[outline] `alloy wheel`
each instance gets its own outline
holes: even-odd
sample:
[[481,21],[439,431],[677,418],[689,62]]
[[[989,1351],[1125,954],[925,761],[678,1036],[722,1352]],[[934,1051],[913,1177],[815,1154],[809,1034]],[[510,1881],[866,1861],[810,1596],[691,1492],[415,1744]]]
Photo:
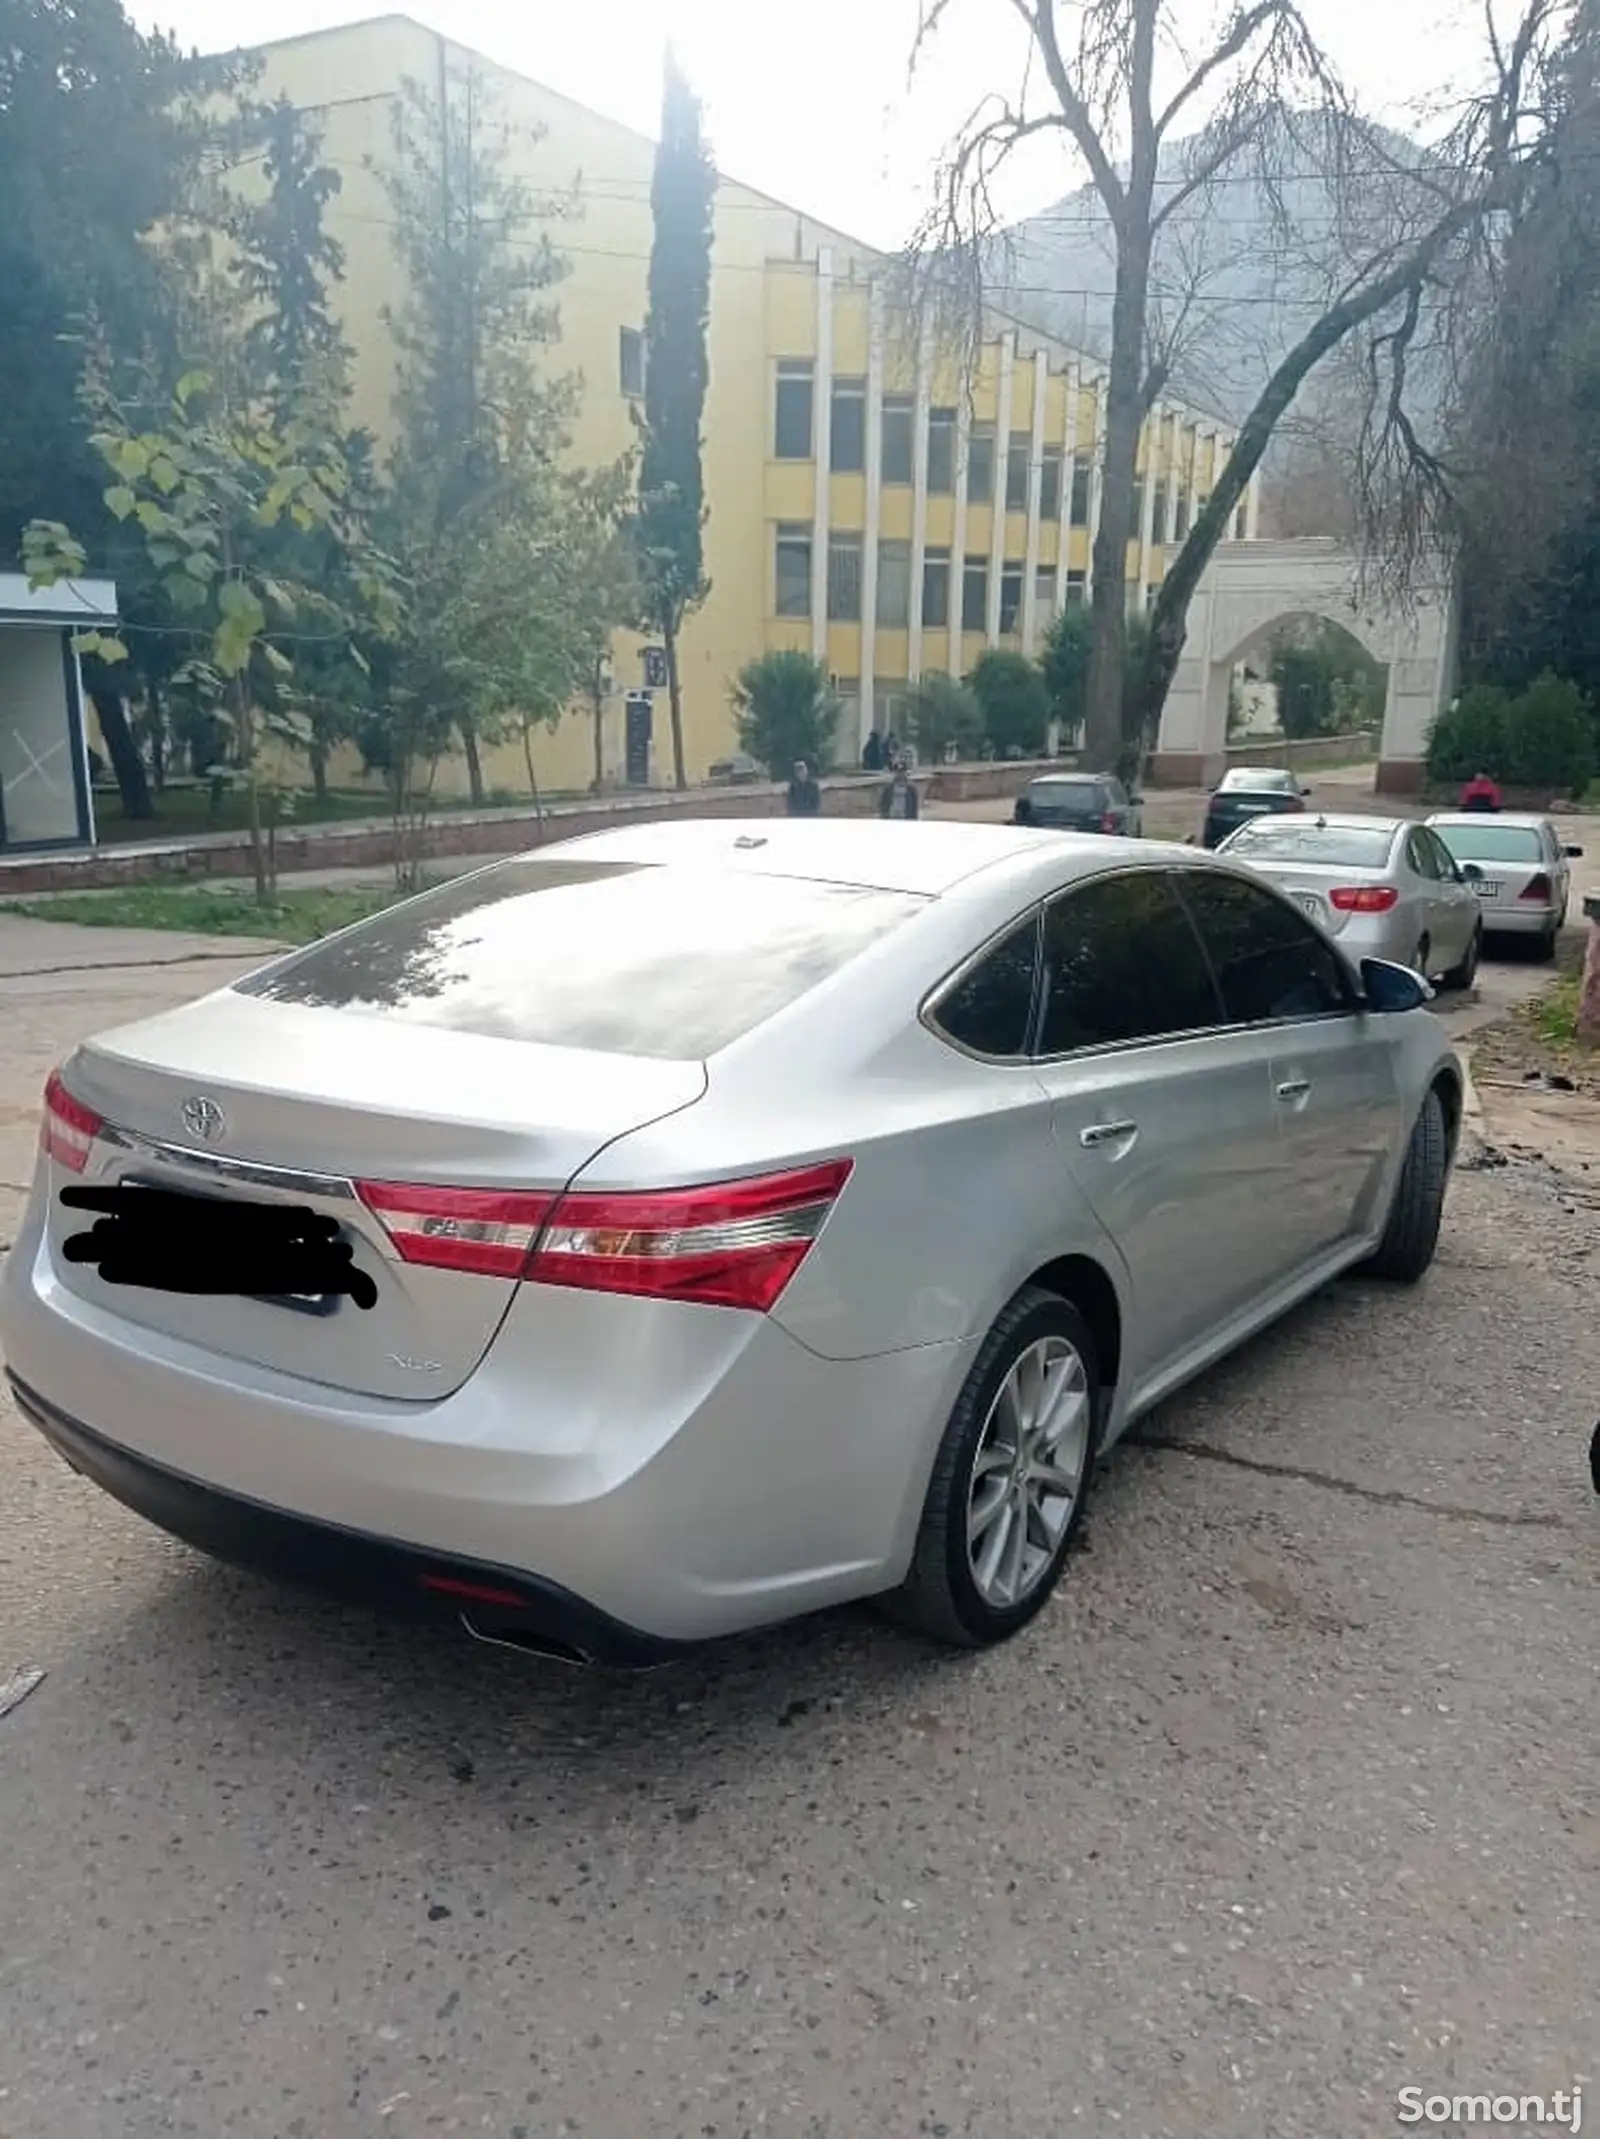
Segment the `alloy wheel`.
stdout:
[[969,1565],[978,1592],[989,1606],[1006,1611],[1027,1599],[1051,1571],[1082,1486],[1092,1424],[1088,1376],[1080,1353],[1063,1337],[1051,1335],[1029,1345],[1012,1364],[992,1404],[975,1454],[968,1495],[967,1530]]

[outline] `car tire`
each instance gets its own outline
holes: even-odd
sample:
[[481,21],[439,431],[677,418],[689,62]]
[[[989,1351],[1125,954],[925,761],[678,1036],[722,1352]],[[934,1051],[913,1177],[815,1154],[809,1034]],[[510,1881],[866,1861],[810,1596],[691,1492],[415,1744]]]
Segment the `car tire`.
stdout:
[[[1057,1294],[1028,1285],[1009,1302],[982,1345],[953,1408],[935,1459],[909,1574],[901,1587],[880,1601],[898,1623],[948,1647],[975,1649],[1007,1640],[1036,1616],[1053,1592],[1084,1514],[1098,1450],[1102,1394],[1093,1335],[1079,1309]],[[1012,1377],[1036,1362],[1045,1373],[1051,1356],[1057,1360],[1057,1402],[1074,1423],[1051,1446],[1058,1452],[1070,1433],[1073,1450],[1059,1469],[1076,1480],[1067,1506],[1049,1509],[1028,1499],[1023,1449],[1002,1461],[1008,1422],[1017,1412],[1001,1403]],[[1004,1596],[1007,1557],[1015,1554],[1016,1595]],[[986,1585],[982,1576],[990,1555],[998,1550],[998,1564]],[[1030,1551],[1044,1557],[1029,1568]],[[973,1523],[990,1520],[974,1537]],[[1068,1406],[1075,1393],[1082,1405]]]
[[1414,1125],[1382,1239],[1376,1253],[1361,1267],[1365,1274],[1392,1282],[1415,1283],[1432,1265],[1440,1231],[1450,1163],[1449,1135],[1443,1103],[1437,1090],[1430,1090]]
[[1451,989],[1468,990],[1474,985],[1482,953],[1483,939],[1483,929],[1480,921],[1475,927],[1467,952],[1462,961],[1443,976],[1444,986]]
[[1534,956],[1538,963],[1549,963],[1554,959],[1557,950],[1559,930],[1554,930],[1542,934],[1535,939]]

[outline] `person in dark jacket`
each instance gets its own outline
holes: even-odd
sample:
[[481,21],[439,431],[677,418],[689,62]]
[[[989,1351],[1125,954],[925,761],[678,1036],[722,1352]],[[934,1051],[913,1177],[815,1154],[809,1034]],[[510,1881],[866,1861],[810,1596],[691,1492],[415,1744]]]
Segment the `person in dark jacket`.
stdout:
[[864,771],[876,772],[884,769],[884,761],[883,736],[875,727],[869,734],[862,752],[862,767]]
[[794,765],[787,792],[786,813],[790,816],[814,817],[821,814],[821,793],[819,784],[805,760],[797,760]]
[[879,816],[886,819],[917,819],[920,815],[920,800],[917,789],[910,779],[904,760],[896,758],[893,766],[891,779],[880,794]]

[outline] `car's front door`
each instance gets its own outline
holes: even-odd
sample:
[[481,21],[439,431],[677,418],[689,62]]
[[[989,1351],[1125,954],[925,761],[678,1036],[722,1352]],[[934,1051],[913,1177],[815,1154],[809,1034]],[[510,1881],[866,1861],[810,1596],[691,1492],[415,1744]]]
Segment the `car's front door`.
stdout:
[[1285,1278],[1319,1260],[1350,1239],[1370,1233],[1389,1158],[1402,1124],[1394,1023],[1365,1013],[1350,971],[1325,937],[1273,888],[1230,873],[1189,868],[1179,873],[1181,891],[1207,949],[1231,1029],[1255,1035],[1269,1060],[1271,1095],[1285,1168],[1270,1214],[1262,1215],[1275,1240]]
[[1145,1385],[1271,1284],[1273,1256],[1263,1239],[1262,1214],[1276,1190],[1282,1162],[1269,1079],[1267,1049],[1255,1032],[1223,1030],[1222,1008],[1200,944],[1166,869],[1134,868],[1109,873],[1061,893],[1046,909],[1042,942],[1042,1003],[1037,1043],[1038,1073],[1051,1099],[1051,1128],[1063,1163],[1123,1255],[1131,1288],[1125,1373],[1130,1387]]

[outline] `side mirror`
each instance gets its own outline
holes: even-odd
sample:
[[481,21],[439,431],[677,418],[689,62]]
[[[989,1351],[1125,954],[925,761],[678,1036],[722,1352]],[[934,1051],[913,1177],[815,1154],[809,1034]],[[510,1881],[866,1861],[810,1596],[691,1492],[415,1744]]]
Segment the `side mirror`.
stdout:
[[1483,872],[1481,866],[1474,862],[1469,862],[1461,865],[1460,874],[1463,880],[1469,882],[1475,882],[1481,880]]
[[1303,785],[1298,789],[1302,799],[1309,799],[1313,791],[1310,786]]
[[1569,859],[1578,859],[1583,857],[1584,851],[1583,847],[1576,845],[1567,845],[1564,849],[1564,856]]
[[1142,793],[1135,792],[1129,795],[1128,799],[1130,807],[1142,807],[1145,799]]
[[1360,971],[1367,1008],[1378,1014],[1403,1014],[1425,1006],[1434,997],[1434,990],[1422,976],[1408,968],[1388,961],[1368,958],[1362,961]]

